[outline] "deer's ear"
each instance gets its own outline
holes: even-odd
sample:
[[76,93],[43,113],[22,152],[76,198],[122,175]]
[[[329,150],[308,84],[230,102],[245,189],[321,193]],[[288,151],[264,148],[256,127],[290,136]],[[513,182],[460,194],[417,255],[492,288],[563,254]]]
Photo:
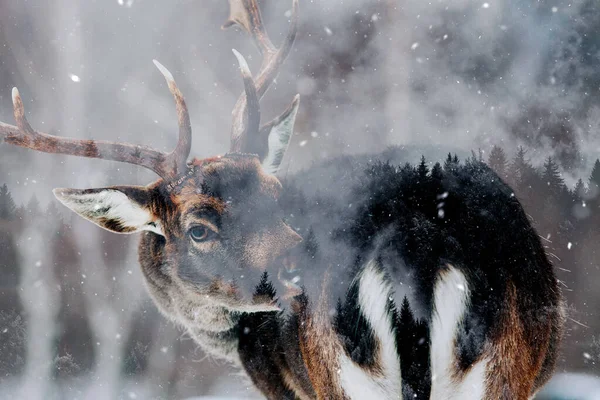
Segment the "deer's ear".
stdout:
[[78,214],[105,229],[118,233],[132,233],[145,230],[164,235],[160,220],[151,213],[151,193],[149,188],[133,186],[121,186],[108,188],[90,189],[54,189],[53,193],[63,204]]
[[290,142],[299,105],[299,95],[296,95],[293,101],[286,111],[263,127],[264,132],[261,132],[261,137],[268,136],[268,151],[262,162],[263,169],[268,173],[275,174],[278,170]]

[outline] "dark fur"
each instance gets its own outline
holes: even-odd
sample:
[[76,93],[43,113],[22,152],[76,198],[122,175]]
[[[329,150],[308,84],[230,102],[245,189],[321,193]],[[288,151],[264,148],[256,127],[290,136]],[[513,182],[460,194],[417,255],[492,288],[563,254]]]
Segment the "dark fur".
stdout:
[[[318,167],[293,178],[285,187],[283,193],[290,196],[280,202],[284,207],[291,204],[291,213],[298,217],[288,222],[312,237],[311,241],[317,243],[330,241],[318,239],[328,235],[333,238],[334,250],[339,248],[336,244],[345,243],[350,255],[329,254],[325,245],[320,247],[316,268],[324,268],[323,264],[337,267],[332,274],[337,282],[348,282],[357,266],[375,251],[384,258],[383,265],[393,266],[402,263],[414,273],[417,290],[416,302],[431,314],[433,285],[440,267],[448,263],[460,268],[467,277],[471,289],[472,303],[468,317],[463,321],[457,343],[460,370],[465,371],[481,356],[486,343],[493,340],[499,330],[500,313],[509,281],[516,286],[518,314],[524,324],[526,345],[534,351],[533,359],[545,359],[543,369],[536,372],[535,389],[548,379],[556,358],[556,345],[561,336],[560,297],[553,271],[538,237],[510,188],[506,185],[483,163],[471,159],[464,165],[455,164],[444,170],[437,165],[432,173],[407,165],[399,168],[386,162],[360,163],[348,158],[327,163],[319,169],[324,172],[316,179],[311,179]],[[364,367],[371,365],[374,346],[368,326],[354,305],[352,288],[339,310],[342,314],[336,324],[351,358]],[[410,354],[404,349],[418,349],[419,336],[427,335],[426,321],[407,329],[399,319],[399,346],[403,361],[402,374],[415,392],[425,396],[429,390],[429,368],[426,339],[420,355]],[[552,343],[547,352],[544,343],[549,339]],[[339,266],[330,260],[342,258]],[[381,236],[385,234],[385,243],[380,243]]]

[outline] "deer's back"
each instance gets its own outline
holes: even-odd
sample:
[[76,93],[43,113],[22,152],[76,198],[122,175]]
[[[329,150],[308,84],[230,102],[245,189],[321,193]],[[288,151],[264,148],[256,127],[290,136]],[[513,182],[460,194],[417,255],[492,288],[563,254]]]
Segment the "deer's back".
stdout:
[[295,395],[308,398],[363,398],[367,393],[382,398],[442,398],[528,398],[550,377],[561,332],[561,304],[555,276],[537,234],[514,194],[488,167],[478,161],[434,167],[432,171],[408,165],[398,166],[385,162],[346,157],[309,169],[286,181],[281,202],[289,223],[305,240],[291,257],[302,274],[305,295],[295,297],[285,315],[268,314],[243,317],[241,323],[240,354],[246,368],[257,385],[275,398]]

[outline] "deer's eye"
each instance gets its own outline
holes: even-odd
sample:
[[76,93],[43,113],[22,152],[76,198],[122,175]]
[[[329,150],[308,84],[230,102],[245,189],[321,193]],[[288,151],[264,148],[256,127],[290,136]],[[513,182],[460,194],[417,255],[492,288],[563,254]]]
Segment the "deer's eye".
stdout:
[[213,234],[211,230],[206,227],[202,226],[194,226],[189,230],[189,234],[192,239],[197,242],[201,242],[206,241],[212,238]]

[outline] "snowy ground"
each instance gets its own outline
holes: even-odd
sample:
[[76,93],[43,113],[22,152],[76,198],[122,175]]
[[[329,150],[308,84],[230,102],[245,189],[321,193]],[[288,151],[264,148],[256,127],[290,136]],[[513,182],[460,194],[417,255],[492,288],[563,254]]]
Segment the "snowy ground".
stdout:
[[[556,375],[543,391],[537,396],[535,400],[600,400],[600,377],[582,374],[565,373]],[[237,382],[230,379],[219,381],[206,395],[185,399],[186,400],[226,400],[259,399],[263,398],[252,388],[248,386],[243,382]],[[90,386],[85,384],[83,380],[74,380],[59,387],[55,387],[48,391],[45,399],[50,400],[77,400],[81,399],[90,400],[103,400],[111,397],[99,390],[90,391]],[[141,383],[134,381],[128,381],[118,400],[144,399],[142,400],[160,399]],[[0,385],[0,400],[27,399],[25,392],[16,379],[12,381],[3,381]]]
[[[62,385],[49,388],[43,398],[47,400],[104,400],[115,398],[99,385],[90,384],[89,379],[75,379],[70,381],[65,381]],[[218,381],[204,396],[185,399],[189,400],[217,400],[262,399],[259,393],[245,381],[237,381],[230,379]],[[125,386],[116,400],[168,400],[152,392],[151,386],[138,381],[132,380],[125,382]],[[0,380],[0,400],[24,400],[29,398],[28,389],[22,387],[20,379]],[[35,390],[40,388],[29,388]]]
[[536,398],[536,400],[600,400],[600,377],[583,374],[565,373],[563,374],[557,374]]

